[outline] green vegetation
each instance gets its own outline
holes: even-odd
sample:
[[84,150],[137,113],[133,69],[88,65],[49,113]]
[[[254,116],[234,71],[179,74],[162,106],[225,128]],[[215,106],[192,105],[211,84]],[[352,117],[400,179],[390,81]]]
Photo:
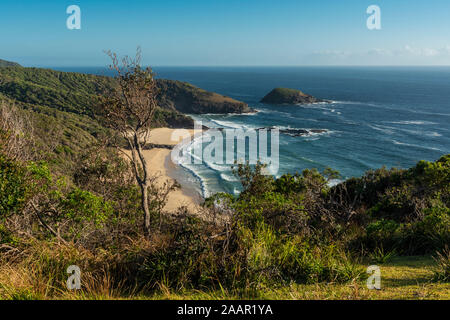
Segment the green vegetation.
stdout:
[[435,259],[438,264],[438,268],[439,269],[435,270],[434,276],[434,280],[445,282],[450,282],[450,251],[448,247],[446,245],[445,249],[440,252],[437,252],[437,256]]
[[282,96],[286,96],[300,94],[298,95],[306,96],[306,94],[299,90],[286,88],[276,88],[271,92],[278,94]]
[[273,104],[307,104],[312,103],[323,102],[323,100],[318,99],[310,95],[306,94],[299,90],[286,88],[275,88],[269,93],[261,100],[262,103]]
[[15,162],[7,158],[2,154],[0,154],[0,192],[2,195],[0,198],[0,216],[7,216],[18,212],[22,207],[25,201],[26,192],[25,183],[25,176],[23,168]]
[[[35,68],[22,68],[10,67],[0,69],[0,91],[4,96],[21,103],[49,107],[55,109],[80,115],[94,116],[99,100],[99,96],[117,86],[115,78],[108,77]],[[215,93],[206,91],[184,82],[160,79],[156,81],[159,92],[158,105],[163,109],[162,113],[173,117],[174,113],[179,117],[185,117],[181,113],[239,113],[252,111],[246,104]],[[192,124],[192,120],[185,120],[186,124]],[[171,125],[170,121],[162,124]]]
[[[400,299],[405,300],[450,299],[450,283],[432,281],[435,268],[434,260],[429,257],[419,256],[409,256],[407,257],[397,257],[380,267],[382,277],[381,290],[368,290],[364,282],[353,282],[341,284],[337,283],[294,284],[272,288],[264,288],[259,291],[257,299],[308,300],[326,299],[357,300],[363,299],[368,300]],[[240,299],[243,297],[224,290],[202,290],[198,291],[188,290],[176,292],[163,288],[162,292],[150,297],[152,299],[190,299],[194,300],[201,299]],[[137,296],[136,299],[149,297]],[[368,265],[360,265],[362,269]]]
[[365,227],[365,232],[354,240],[352,244],[362,250],[371,250],[382,247],[386,250],[395,250],[400,254],[425,254],[440,250],[450,241],[450,211],[449,207],[450,195],[450,156],[448,154],[435,162],[420,161],[416,166],[408,170],[399,170],[395,169],[387,170],[383,168],[375,171],[371,171],[361,178],[349,180],[333,189],[336,194],[345,193],[347,199],[355,199],[354,207],[355,213],[352,219],[358,219]]
[[[435,253],[437,248],[444,248],[448,238],[448,211],[440,211],[447,204],[431,202],[423,210],[429,214],[409,216],[415,212],[406,210],[391,223],[385,223],[384,214],[377,216],[363,200],[359,205],[369,208],[348,214],[346,210],[338,211],[334,200],[343,198],[340,192],[347,182],[332,188],[326,182],[337,174],[329,169],[325,176],[312,169],[275,179],[261,175],[262,166],[238,165],[235,171],[241,180],[245,190],[237,197],[220,193],[205,202],[205,215],[219,218],[204,220],[182,211],[172,217],[152,210],[152,232],[149,237],[143,237],[142,217],[138,204],[139,196],[127,165],[120,157],[106,159],[101,155],[112,150],[86,152],[78,167],[74,185],[68,186],[63,179],[54,177],[45,164],[30,163],[16,172],[27,177],[26,181],[17,180],[20,200],[26,194],[25,201],[14,201],[10,218],[2,218],[0,233],[5,253],[0,264],[0,295],[4,298],[18,299],[55,298],[203,298],[351,298],[355,299],[394,298],[448,298],[448,250]],[[435,163],[421,162],[411,170],[381,170],[384,177],[403,172],[402,183],[411,183],[407,174],[425,166],[430,169],[423,172],[421,180],[438,172],[448,171],[448,155]],[[384,289],[378,294],[365,289],[365,267],[373,263],[382,264]],[[73,263],[83,268],[83,290],[72,294],[64,289],[65,268]],[[438,211],[439,223],[446,227],[439,234],[428,232],[428,217]],[[47,225],[34,226],[17,211],[27,212],[27,204],[31,204],[38,222],[42,219]],[[397,241],[391,241],[391,233],[385,231],[402,225],[401,221],[407,221],[405,233],[395,234]],[[430,195],[434,200],[437,194],[447,201],[445,190],[435,180],[436,190]],[[411,230],[420,230],[421,242],[411,241]],[[406,258],[404,253],[427,252],[427,256]],[[21,232],[30,235],[25,237],[18,235],[18,225]],[[373,171],[360,179],[375,176]],[[370,230],[378,223],[376,234]],[[382,183],[385,192],[391,188]],[[429,255],[436,254],[436,263]],[[409,247],[404,246],[403,241],[409,241]],[[391,244],[389,250],[381,244]],[[345,208],[345,200],[338,203]],[[21,274],[31,275],[25,280]],[[6,273],[14,275],[6,279]]]
[[158,103],[162,107],[166,109],[175,109],[183,113],[192,114],[217,113],[244,113],[253,111],[247,104],[215,93],[206,91],[185,82],[166,80],[158,80],[158,85],[162,93]]
[[0,59],[0,68],[7,67],[20,67],[20,65],[18,63],[14,62],[12,62]]
[[[339,175],[330,168],[321,173],[314,169],[275,178],[263,175],[264,164],[234,166],[235,175],[240,179],[243,190],[238,196],[219,194],[207,199],[201,212],[193,215],[184,208],[169,213],[162,210],[171,187],[161,186],[151,180],[144,198],[135,179],[136,172],[108,139],[116,134],[115,130],[103,127],[97,113],[95,102],[110,79],[105,78],[102,85],[95,84],[94,78],[37,69],[5,68],[1,73],[0,139],[0,299],[190,298],[195,299],[239,298],[298,299],[393,299],[449,298],[450,188],[450,154],[434,162],[422,161],[410,169],[378,169],[331,187],[328,183]],[[383,290],[373,292],[365,287],[366,267],[373,264],[381,265]],[[82,269],[82,290],[68,292],[66,268],[75,264]],[[144,226],[143,201],[147,205],[150,217],[149,224]],[[180,114],[166,107],[158,112],[171,112],[175,118]]]
[[[99,123],[97,111],[101,96],[117,86],[116,80],[110,77],[99,76],[67,72],[61,72],[48,69],[17,67],[6,63],[0,70],[0,101],[9,106],[13,105],[19,109],[21,113],[31,121],[34,132],[35,148],[41,152],[43,158],[48,161],[51,167],[61,173],[71,171],[77,154],[96,141],[111,136],[110,132]],[[203,90],[186,83],[167,80],[156,80],[159,92],[158,101],[159,108],[155,112],[153,126],[165,126],[175,128],[193,127],[193,120],[179,111],[193,113],[212,112],[216,113],[225,112],[245,112],[250,110],[245,104],[223,96]]]

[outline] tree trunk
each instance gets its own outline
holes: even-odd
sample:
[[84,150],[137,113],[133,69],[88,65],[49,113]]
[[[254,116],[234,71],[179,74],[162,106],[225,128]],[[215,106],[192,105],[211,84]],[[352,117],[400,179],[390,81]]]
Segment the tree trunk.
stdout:
[[150,234],[151,227],[150,222],[151,220],[149,207],[148,202],[148,187],[146,183],[142,183],[141,185],[142,201],[142,207],[144,211],[144,231],[147,238]]
[[[147,163],[144,156],[143,157],[142,148],[137,133],[135,132],[132,139],[129,139],[128,142],[131,149],[133,169],[135,174],[136,180],[141,189],[141,206],[144,212],[144,232],[147,237],[150,235],[151,227],[151,219],[148,201],[148,188],[149,184]],[[139,168],[143,169],[142,170],[142,178],[140,175]]]

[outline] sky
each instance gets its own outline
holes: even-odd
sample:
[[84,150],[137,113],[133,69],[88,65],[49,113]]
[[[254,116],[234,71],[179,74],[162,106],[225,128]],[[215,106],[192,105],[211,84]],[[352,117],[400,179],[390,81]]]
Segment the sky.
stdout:
[[[18,62],[25,66],[47,67],[56,66],[102,66],[108,64],[108,59],[103,51],[110,49],[122,55],[134,53],[137,46],[142,46],[144,64],[155,66],[292,66],[315,65],[450,65],[450,0],[444,0],[219,0],[42,0],[0,0],[0,59]],[[78,5],[81,11],[81,29],[68,30],[66,22],[70,15],[65,12],[70,5]],[[377,5],[381,11],[381,30],[368,30],[366,22],[370,15],[366,11],[370,5]]]

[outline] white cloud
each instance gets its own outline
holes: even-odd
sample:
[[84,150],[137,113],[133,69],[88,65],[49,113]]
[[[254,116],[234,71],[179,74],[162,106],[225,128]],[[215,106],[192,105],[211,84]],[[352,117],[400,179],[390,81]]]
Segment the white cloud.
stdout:
[[413,64],[450,64],[450,44],[440,48],[421,48],[410,45],[406,45],[398,49],[391,49],[373,48],[365,51],[353,52],[341,50],[327,50],[313,53],[304,57],[308,63],[319,64],[347,64],[351,65],[362,64],[375,65],[392,64],[396,65]]
[[418,56],[432,57],[437,56],[444,52],[442,49],[422,48],[412,47],[408,45],[407,44],[404,48],[404,51],[409,54],[413,55]]

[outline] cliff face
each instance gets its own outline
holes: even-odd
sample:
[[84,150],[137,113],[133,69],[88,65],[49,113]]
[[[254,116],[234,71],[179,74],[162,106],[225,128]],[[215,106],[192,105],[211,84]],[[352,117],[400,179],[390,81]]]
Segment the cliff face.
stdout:
[[306,94],[299,90],[283,88],[275,88],[261,100],[262,103],[271,104],[307,104],[320,102],[324,102],[324,100],[319,99],[307,94]]
[[214,113],[245,113],[253,111],[247,104],[213,92],[209,92],[185,82],[158,79],[157,81],[161,92],[160,91],[159,105],[163,108],[176,110],[185,113],[197,114]]

